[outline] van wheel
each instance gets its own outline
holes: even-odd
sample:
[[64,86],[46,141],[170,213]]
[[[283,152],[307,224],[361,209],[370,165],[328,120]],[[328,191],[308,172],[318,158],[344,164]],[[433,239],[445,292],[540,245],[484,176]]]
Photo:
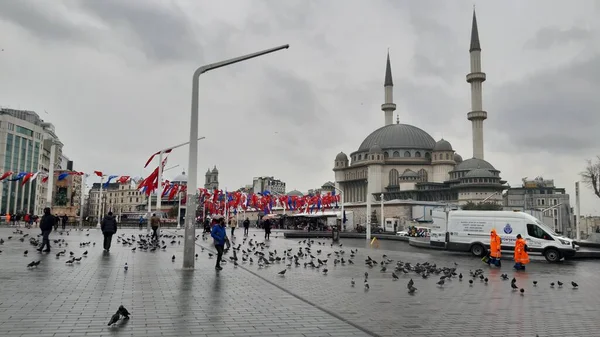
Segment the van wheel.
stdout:
[[558,262],[561,258],[560,252],[558,250],[551,248],[544,250],[544,256],[548,262],[555,263],[553,262]]
[[482,245],[478,244],[474,244],[476,245],[471,246],[471,253],[476,256],[479,257],[483,256],[485,253],[485,249]]

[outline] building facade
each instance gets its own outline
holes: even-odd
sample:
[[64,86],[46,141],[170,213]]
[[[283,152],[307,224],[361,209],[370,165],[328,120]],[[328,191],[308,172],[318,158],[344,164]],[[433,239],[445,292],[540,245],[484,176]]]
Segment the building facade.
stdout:
[[212,170],[208,169],[205,175],[205,181],[204,188],[208,190],[212,190],[219,189],[219,182],[218,178],[219,172],[215,165]]
[[1,182],[0,197],[0,207],[2,214],[9,213],[32,213],[41,215],[46,204],[46,198],[47,184],[42,182],[41,176],[48,174],[49,170],[51,148],[52,144],[56,144],[55,159],[55,169],[60,169],[62,150],[63,145],[57,136],[53,125],[42,120],[37,113],[31,111],[0,108],[0,169],[3,173],[11,171],[17,174],[21,172],[39,172],[39,178],[22,185],[20,181],[11,181],[7,179]]
[[384,126],[374,131],[364,139],[359,148],[348,156],[341,151],[334,160],[335,186],[343,191],[345,202],[359,203],[380,200],[381,196],[386,200],[411,200],[434,202],[440,201],[450,203],[464,204],[470,202],[493,201],[502,202],[501,191],[506,188],[499,171],[491,164],[484,160],[484,144],[483,121],[488,117],[482,106],[482,83],[486,77],[481,68],[481,50],[475,12],[473,15],[470,48],[470,72],[467,76],[467,81],[471,87],[471,110],[466,117],[472,123],[473,157],[464,161],[447,140],[443,139],[436,141],[425,131],[413,125],[401,124],[398,117],[396,123],[393,122],[393,114],[396,108],[393,97],[393,80],[389,52],[387,58],[384,82],[384,102],[381,107],[384,113]]
[[100,198],[100,183],[94,183],[89,193],[89,209],[91,217],[96,218],[98,213],[98,208],[102,207],[101,215],[103,215],[111,211],[116,215],[119,215],[125,213],[133,213],[146,208],[148,198],[143,192],[139,191],[134,183],[127,183],[123,184],[119,183],[110,183],[108,186],[104,185],[102,189],[102,198]]
[[273,177],[253,177],[253,193],[261,193],[264,191],[269,191],[273,193],[282,195],[286,193],[286,183]]
[[505,191],[503,197],[503,201],[505,209],[525,211],[537,217],[557,232],[572,237],[575,233],[572,208],[570,204],[570,196],[566,192],[565,188],[556,187],[553,180],[548,180],[538,176],[537,178],[529,180],[524,177],[522,187],[509,188]]
[[72,160],[65,166],[69,168],[64,170],[55,171],[52,200],[52,210],[54,214],[62,216],[65,215],[72,219],[78,217],[82,208],[81,202],[82,184],[82,176],[71,174],[60,180],[58,180],[61,174],[72,171]]

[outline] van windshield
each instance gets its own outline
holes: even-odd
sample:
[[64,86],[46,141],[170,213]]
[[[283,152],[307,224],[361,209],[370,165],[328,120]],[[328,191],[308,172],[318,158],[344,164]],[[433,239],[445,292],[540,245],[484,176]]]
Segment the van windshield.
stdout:
[[559,236],[554,230],[542,222],[537,219],[535,221],[537,225],[544,229],[547,232],[554,236]]

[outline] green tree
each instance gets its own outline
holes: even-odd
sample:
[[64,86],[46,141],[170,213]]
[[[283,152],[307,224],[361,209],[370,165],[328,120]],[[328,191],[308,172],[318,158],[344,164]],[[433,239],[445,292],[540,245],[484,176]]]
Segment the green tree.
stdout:
[[479,210],[496,211],[503,210],[503,206],[502,205],[495,202],[483,202],[475,203],[471,201],[461,207],[464,210]]

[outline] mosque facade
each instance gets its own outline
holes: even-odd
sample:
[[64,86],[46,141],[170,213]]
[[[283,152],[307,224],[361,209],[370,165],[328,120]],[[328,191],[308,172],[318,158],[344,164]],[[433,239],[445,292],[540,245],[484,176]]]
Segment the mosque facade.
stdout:
[[393,82],[390,58],[388,52],[384,82],[384,102],[381,107],[384,113],[384,125],[367,136],[357,150],[348,155],[342,152],[337,155],[334,162],[335,186],[343,192],[344,202],[356,205],[374,201],[404,200],[461,204],[485,201],[502,201],[502,190],[507,188],[500,175],[500,171],[484,159],[484,122],[487,118],[487,114],[482,105],[482,85],[487,75],[481,70],[481,50],[476,17],[474,11],[472,25],[470,47],[470,73],[465,77],[471,88],[471,111],[466,114],[472,125],[473,156],[464,161],[447,139],[436,140],[420,127],[392,121],[396,105],[393,98]]

